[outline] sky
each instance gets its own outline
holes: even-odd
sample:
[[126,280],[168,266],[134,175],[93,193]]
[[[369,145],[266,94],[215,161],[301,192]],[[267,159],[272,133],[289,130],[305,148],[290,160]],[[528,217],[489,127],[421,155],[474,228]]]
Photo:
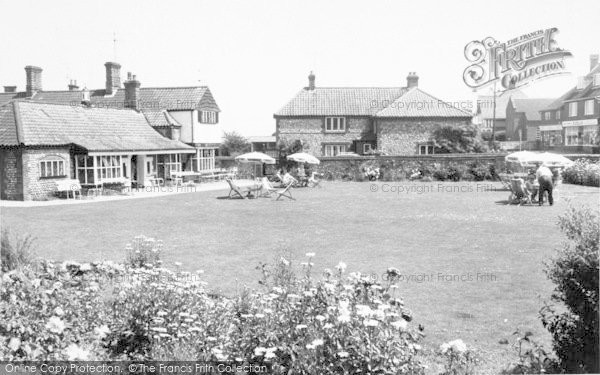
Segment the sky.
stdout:
[[463,53],[466,43],[492,36],[502,42],[539,29],[558,27],[558,46],[572,52],[573,57],[567,60],[567,70],[572,74],[547,79],[527,86],[524,90],[530,97],[558,97],[576,83],[577,77],[589,71],[589,54],[600,53],[600,1],[520,1],[506,0],[501,2],[463,1],[313,1],[309,0],[289,1],[218,0],[212,1],[0,1],[3,16],[0,25],[2,56],[0,60],[0,86],[17,85],[19,90],[25,90],[25,65],[35,65],[43,68],[43,89],[48,90],[66,89],[69,80],[76,79],[80,87],[103,88],[105,79],[104,62],[117,60],[122,66],[121,77],[124,82],[128,71],[136,74],[143,87],[208,85],[221,109],[220,121],[226,131],[235,130],[246,136],[271,134],[276,130],[273,114],[306,85],[309,72],[314,71],[317,86],[384,87],[405,86],[407,73],[413,71],[420,75],[419,87],[438,98],[452,102],[471,100],[475,94],[462,80],[463,71],[468,65]]

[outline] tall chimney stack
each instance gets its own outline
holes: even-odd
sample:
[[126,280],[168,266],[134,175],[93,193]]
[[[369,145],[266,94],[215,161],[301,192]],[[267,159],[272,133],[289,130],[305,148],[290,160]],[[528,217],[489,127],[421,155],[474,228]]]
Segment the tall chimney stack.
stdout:
[[311,71],[308,77],[309,82],[308,89],[309,90],[314,90],[315,88],[315,76],[313,72]]
[[68,86],[69,91],[75,91],[79,90],[79,86],[77,85],[77,81],[75,80],[71,80]]
[[414,87],[418,87],[418,82],[419,78],[416,73],[417,72],[409,72],[408,76],[407,77],[407,86],[409,89]]
[[128,73],[128,80],[124,83],[125,91],[125,107],[131,108],[137,110],[139,109],[140,91],[140,83],[137,79],[135,75]]
[[121,87],[120,72],[121,65],[115,62],[105,62],[106,72],[106,81],[105,85],[106,95],[112,95]]
[[26,75],[26,97],[30,97],[38,91],[42,91],[42,68],[29,65],[25,67]]
[[17,87],[18,86],[4,86],[4,92],[7,93],[16,93]]
[[599,63],[600,55],[596,54],[592,54],[591,56],[590,54],[590,71],[594,69],[598,64]]

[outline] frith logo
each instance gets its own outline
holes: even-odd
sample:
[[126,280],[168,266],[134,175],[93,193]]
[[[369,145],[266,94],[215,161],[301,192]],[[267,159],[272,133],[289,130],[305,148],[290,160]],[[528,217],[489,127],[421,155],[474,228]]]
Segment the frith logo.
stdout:
[[564,58],[573,56],[570,52],[558,47],[555,36],[558,32],[558,28],[550,28],[545,30],[539,30],[510,40],[504,44],[491,37],[486,38],[480,41],[473,41],[466,45],[464,52],[466,59],[472,64],[466,68],[463,74],[463,79],[468,86],[475,89],[483,88],[498,81],[504,90],[520,87],[539,79],[559,74],[566,74]]

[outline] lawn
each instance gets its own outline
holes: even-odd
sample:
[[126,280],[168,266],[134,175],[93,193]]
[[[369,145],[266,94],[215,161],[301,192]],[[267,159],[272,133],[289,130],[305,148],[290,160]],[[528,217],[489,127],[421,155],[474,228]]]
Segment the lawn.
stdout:
[[[575,205],[584,204],[597,207],[599,189],[569,185],[561,186],[558,202],[553,206],[509,206],[504,203],[509,194],[496,183],[411,183],[407,182],[377,183],[330,182],[321,189],[297,189],[293,192],[298,201],[275,201],[270,199],[238,200],[218,199],[228,191],[199,192],[144,199],[46,207],[2,208],[2,224],[17,232],[34,235],[40,257],[60,260],[124,260],[124,246],[136,235],[141,234],[163,240],[165,244],[164,264],[172,267],[174,262],[182,262],[185,270],[203,269],[210,286],[229,295],[244,286],[257,287],[258,273],[255,267],[261,262],[268,262],[279,254],[290,254],[294,261],[301,262],[306,252],[316,252],[315,266],[318,271],[334,267],[340,260],[348,264],[348,270],[380,275],[391,265],[400,269],[406,277],[400,286],[406,305],[414,311],[415,323],[425,325],[425,347],[431,349],[448,340],[459,338],[479,350],[485,362],[484,370],[494,372],[514,358],[512,347],[497,342],[505,337],[512,342],[511,334],[516,328],[532,331],[539,340],[547,344],[549,339],[538,318],[539,309],[548,298],[552,289],[543,272],[542,263],[552,255],[563,239],[556,225],[558,215],[563,213],[569,198]],[[389,190],[402,190],[399,194]]]

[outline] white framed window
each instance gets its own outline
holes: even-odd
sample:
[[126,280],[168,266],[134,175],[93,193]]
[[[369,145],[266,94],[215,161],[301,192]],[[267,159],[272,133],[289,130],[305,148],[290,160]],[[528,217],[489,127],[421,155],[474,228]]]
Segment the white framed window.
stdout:
[[157,160],[158,176],[163,178],[168,179],[172,178],[172,174],[175,172],[181,172],[181,154],[167,154],[165,155],[158,155]]
[[326,117],[325,122],[325,131],[328,132],[345,132],[346,130],[346,122],[344,117]]
[[544,120],[551,120],[551,114],[553,113],[549,112],[544,112]]
[[97,176],[100,181],[109,179],[113,179],[122,177],[122,163],[120,155],[112,155],[108,156],[96,156],[96,162]]
[[191,160],[192,164],[192,170],[199,172],[200,171],[215,170],[215,153],[216,149],[212,148],[200,148],[196,154],[192,156]]
[[65,161],[58,158],[53,158],[48,160],[44,160],[40,161],[39,167],[40,173],[40,177],[44,178],[61,177],[66,177],[65,165]]
[[324,148],[324,152],[325,156],[336,156],[340,154],[341,153],[346,152],[346,145],[325,145]]
[[594,99],[590,99],[585,101],[584,110],[584,115],[593,115],[594,113]]
[[419,144],[418,147],[418,154],[423,155],[435,154],[434,153],[434,147],[432,144],[426,143],[424,144]]
[[216,124],[218,121],[218,117],[217,112],[213,111],[198,111],[198,119],[200,123]]
[[560,120],[561,118],[561,111],[559,110],[558,109],[555,113],[555,118],[556,120]]
[[81,184],[95,184],[95,174],[94,157],[86,155],[75,155],[75,164],[76,174],[77,178]]
[[370,143],[367,143],[363,144],[363,154],[365,154],[371,152],[373,149],[371,144]]
[[579,104],[576,102],[573,102],[569,103],[569,117],[576,117],[578,113],[577,114],[578,110],[577,105]]
[[565,130],[565,145],[569,146],[570,145],[579,145],[581,140],[580,133],[580,128],[578,127],[566,127]]

